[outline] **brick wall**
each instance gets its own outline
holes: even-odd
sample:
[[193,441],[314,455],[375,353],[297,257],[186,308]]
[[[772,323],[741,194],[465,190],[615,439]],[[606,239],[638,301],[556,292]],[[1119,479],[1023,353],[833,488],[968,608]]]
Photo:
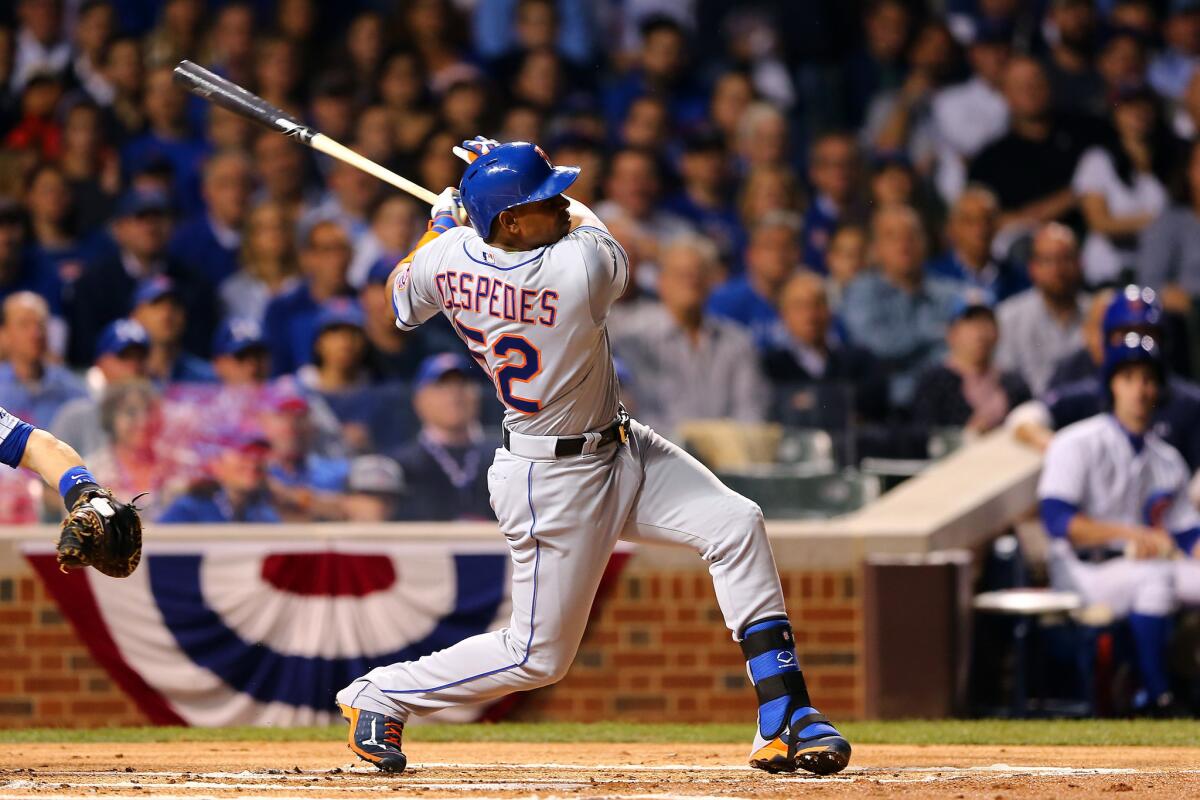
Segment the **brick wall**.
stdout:
[[[663,569],[635,555],[586,634],[572,669],[561,683],[529,694],[509,718],[528,720],[620,719],[683,722],[746,722],[753,719],[757,706],[739,648],[732,640],[717,606],[710,576],[701,568],[691,570]],[[783,585],[796,636],[798,654],[813,700],[821,710],[842,720],[863,715],[862,637],[859,574],[847,571],[787,571],[783,572]]]
[[[708,573],[701,561],[689,558],[690,567],[653,557],[662,551],[646,550],[633,556],[611,590],[600,614],[592,621],[571,671],[561,683],[526,695],[508,718],[560,720],[615,719],[685,722],[749,722],[757,708],[739,650],[723,624]],[[0,727],[90,727],[149,723],[91,658],[21,557],[0,555]],[[813,699],[821,710],[840,719],[862,717],[864,704],[860,574],[856,572],[783,570],[783,584],[796,635],[797,647]]]
[[0,727],[87,727],[145,725],[148,721],[91,657],[31,569],[18,556],[0,559]]

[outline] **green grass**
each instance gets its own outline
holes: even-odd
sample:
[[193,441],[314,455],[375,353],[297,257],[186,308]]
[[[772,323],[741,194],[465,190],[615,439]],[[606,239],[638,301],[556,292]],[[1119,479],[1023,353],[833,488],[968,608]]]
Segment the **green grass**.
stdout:
[[[839,726],[854,744],[977,745],[1200,746],[1200,723],[1194,720],[1161,721],[1139,720],[1065,720],[1039,721],[1005,720],[912,720],[850,722]],[[414,725],[405,730],[406,741],[423,742],[479,741],[512,742],[571,742],[748,744],[751,731],[747,725],[717,724],[648,724],[603,722],[599,723],[506,723],[469,725]],[[189,728],[120,728],[81,730],[32,729],[26,730],[0,730],[0,743],[155,742],[292,741],[341,741],[345,729],[341,726],[284,729],[242,727],[213,729]]]

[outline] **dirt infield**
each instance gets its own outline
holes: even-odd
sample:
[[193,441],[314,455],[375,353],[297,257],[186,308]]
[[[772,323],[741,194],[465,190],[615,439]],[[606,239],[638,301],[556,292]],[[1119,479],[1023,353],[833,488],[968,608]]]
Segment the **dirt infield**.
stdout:
[[345,799],[386,791],[432,798],[448,797],[731,798],[852,797],[1055,798],[1090,797],[1107,792],[1135,792],[1137,797],[1176,798],[1200,795],[1200,748],[1072,748],[863,745],[857,749],[850,769],[838,776],[770,776],[744,767],[744,748],[721,745],[690,745],[413,743],[409,748],[410,770],[400,776],[386,776],[352,762],[343,746],[329,743],[232,742],[152,744],[0,744],[0,798],[110,796],[170,798],[295,797]]

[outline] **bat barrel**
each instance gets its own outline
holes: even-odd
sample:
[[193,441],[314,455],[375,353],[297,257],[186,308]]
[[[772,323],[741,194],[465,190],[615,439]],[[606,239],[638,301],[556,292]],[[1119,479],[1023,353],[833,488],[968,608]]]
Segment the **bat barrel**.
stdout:
[[283,111],[238,85],[189,60],[183,60],[173,69],[173,77],[176,83],[193,93],[221,107],[308,143],[314,132]]

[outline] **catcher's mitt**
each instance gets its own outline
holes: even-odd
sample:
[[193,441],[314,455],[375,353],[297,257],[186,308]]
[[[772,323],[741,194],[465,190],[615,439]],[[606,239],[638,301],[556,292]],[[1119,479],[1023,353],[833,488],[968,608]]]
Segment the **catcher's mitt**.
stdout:
[[63,571],[91,566],[108,576],[121,578],[130,575],[140,562],[142,542],[142,525],[135,503],[140,495],[127,504],[117,501],[110,491],[98,487],[85,490],[70,510],[63,524],[57,548],[57,561]]

